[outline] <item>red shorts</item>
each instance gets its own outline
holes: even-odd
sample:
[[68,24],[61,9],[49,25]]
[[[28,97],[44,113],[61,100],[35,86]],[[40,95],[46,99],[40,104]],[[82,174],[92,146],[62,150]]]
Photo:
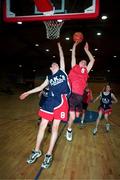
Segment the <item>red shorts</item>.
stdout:
[[43,111],[45,110],[40,109],[38,113],[38,117],[39,116],[50,121],[52,121],[54,119],[65,121],[69,120],[68,119],[68,107],[69,109],[67,97],[63,95],[62,98],[62,103],[58,106],[54,108],[53,112]]
[[99,109],[100,112],[101,110],[104,115],[106,114],[110,115],[112,113],[112,109],[111,108],[107,109],[103,109],[101,106]]

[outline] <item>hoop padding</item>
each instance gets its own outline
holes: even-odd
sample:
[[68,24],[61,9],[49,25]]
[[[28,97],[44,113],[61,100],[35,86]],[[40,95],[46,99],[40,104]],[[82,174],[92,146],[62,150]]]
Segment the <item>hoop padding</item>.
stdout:
[[47,21],[44,21],[44,22],[46,29],[46,35],[47,39],[51,39],[52,41],[52,39],[56,39],[60,37],[60,31],[62,26],[64,22],[65,21],[60,21],[60,22],[57,20],[51,20]]

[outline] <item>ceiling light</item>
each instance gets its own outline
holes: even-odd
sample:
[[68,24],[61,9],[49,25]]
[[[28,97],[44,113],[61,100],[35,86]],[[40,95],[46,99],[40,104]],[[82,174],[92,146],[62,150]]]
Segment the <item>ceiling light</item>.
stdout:
[[99,36],[102,34],[99,32],[96,34]]
[[104,14],[101,18],[102,20],[106,20],[108,17],[105,15]]
[[46,52],[49,52],[51,50],[47,49],[46,48]]
[[113,57],[116,58],[118,56],[114,55]]
[[22,24],[22,22],[17,22],[17,24]]
[[21,68],[22,66],[20,63],[19,67]]
[[65,38],[66,40],[70,40],[70,38],[68,37]]
[[98,48],[93,49],[96,51],[98,51]]
[[40,44],[35,44],[36,47],[40,46],[38,45]]

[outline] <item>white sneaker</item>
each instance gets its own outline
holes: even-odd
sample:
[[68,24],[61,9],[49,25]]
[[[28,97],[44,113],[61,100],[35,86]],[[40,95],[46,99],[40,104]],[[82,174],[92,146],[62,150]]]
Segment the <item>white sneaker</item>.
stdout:
[[97,132],[97,128],[94,128],[93,131],[93,135],[96,135]]
[[66,138],[68,141],[72,141],[73,136],[72,135],[72,129],[71,131],[67,130],[66,133]]
[[110,124],[108,122],[106,125],[106,131],[109,132],[110,130]]
[[34,163],[42,154],[42,152],[40,150],[38,151],[33,150],[31,154],[27,160],[27,163],[30,164]]
[[46,169],[50,167],[52,163],[52,155],[48,155],[46,154],[43,162],[41,166],[42,167]]
[[80,126],[81,129],[82,127],[83,129],[84,125],[81,121]]

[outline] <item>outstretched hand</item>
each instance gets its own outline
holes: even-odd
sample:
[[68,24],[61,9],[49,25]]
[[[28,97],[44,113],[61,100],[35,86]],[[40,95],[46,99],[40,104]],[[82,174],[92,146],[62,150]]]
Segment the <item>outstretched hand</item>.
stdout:
[[24,93],[22,93],[19,98],[21,99],[19,100],[23,100],[30,94],[26,92]]
[[89,50],[89,46],[87,42],[86,43],[84,47],[84,50],[87,51]]

